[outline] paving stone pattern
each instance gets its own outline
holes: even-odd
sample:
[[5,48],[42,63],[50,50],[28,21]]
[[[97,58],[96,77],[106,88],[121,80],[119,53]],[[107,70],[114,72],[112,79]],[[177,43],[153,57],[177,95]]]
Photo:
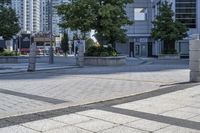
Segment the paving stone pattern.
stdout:
[[140,65],[133,65],[135,60],[129,60],[128,65],[120,67],[91,67],[79,68],[56,70],[41,72],[32,73],[10,74],[5,74],[1,75],[0,80],[0,89],[8,92],[12,92],[12,94],[0,93],[0,118],[4,117],[19,114],[28,113],[34,111],[38,111],[52,107],[58,106],[56,104],[49,101],[64,101],[60,103],[66,106],[70,105],[83,104],[93,102],[102,101],[110,99],[132,95],[140,93],[164,88],[180,82],[189,82],[189,74],[188,65],[185,61],[180,63],[168,61],[164,65],[163,61],[151,60],[144,63]]
[[[99,104],[94,104],[82,106],[71,108],[67,108],[59,110],[65,114],[57,116],[48,117],[47,115],[45,119],[45,111],[43,114],[44,119],[34,121],[26,122],[19,124],[7,126],[0,128],[0,133],[200,133],[200,115],[199,108],[200,110],[199,99],[195,96],[200,94],[200,85],[196,84],[195,86],[187,88],[180,90],[174,90],[174,92],[165,93],[161,93],[156,96],[152,95],[151,97],[146,98],[128,102],[122,102],[123,100],[117,104],[113,101],[107,101],[114,104],[109,106],[106,102]],[[152,112],[152,108],[158,108],[156,107],[162,108],[162,112],[158,111]],[[56,114],[56,110],[51,112]],[[175,100],[173,99],[177,96]],[[36,114],[41,115],[41,113]],[[8,118],[4,120],[9,120]]]

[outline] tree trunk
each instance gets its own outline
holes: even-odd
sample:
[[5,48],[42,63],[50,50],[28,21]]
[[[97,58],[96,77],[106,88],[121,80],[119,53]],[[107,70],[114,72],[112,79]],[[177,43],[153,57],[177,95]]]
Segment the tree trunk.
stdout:
[[168,41],[164,41],[164,52],[175,51],[175,41],[173,40],[166,40]]
[[65,56],[66,58],[67,56],[67,52],[64,52]]
[[112,43],[112,46],[115,50],[116,48],[116,43]]
[[109,41],[109,42],[112,46],[115,50],[116,48],[116,42],[112,40]]

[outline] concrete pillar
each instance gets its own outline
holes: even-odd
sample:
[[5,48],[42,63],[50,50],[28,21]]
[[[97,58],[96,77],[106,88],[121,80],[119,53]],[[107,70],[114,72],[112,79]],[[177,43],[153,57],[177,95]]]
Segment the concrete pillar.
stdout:
[[30,72],[34,72],[36,69],[36,49],[37,51],[36,44],[34,43],[30,46],[30,50],[29,59],[28,70],[26,71]]
[[77,65],[79,65],[81,67],[85,66],[84,65],[84,46],[82,45],[78,45],[78,52]]
[[50,46],[49,51],[49,64],[54,64],[54,50],[52,46]]
[[6,49],[10,51],[13,51],[13,40],[6,40],[5,42],[6,46]]
[[194,40],[191,40],[190,43],[190,81],[193,82],[200,82],[200,40],[196,40],[198,39]]

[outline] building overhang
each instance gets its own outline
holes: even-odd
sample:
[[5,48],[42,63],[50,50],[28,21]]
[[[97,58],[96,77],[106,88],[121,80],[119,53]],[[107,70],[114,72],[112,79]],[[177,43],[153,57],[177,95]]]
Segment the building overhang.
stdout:
[[127,34],[128,37],[151,37],[151,34]]

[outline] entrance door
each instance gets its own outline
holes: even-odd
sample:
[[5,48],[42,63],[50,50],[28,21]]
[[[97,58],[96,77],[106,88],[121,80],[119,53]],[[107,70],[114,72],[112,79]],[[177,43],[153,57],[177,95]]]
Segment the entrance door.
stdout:
[[136,45],[135,48],[135,56],[140,56],[140,45]]
[[135,55],[134,50],[134,42],[130,42],[129,49],[129,57],[134,57],[134,53]]
[[152,50],[153,46],[152,48],[152,43],[148,43],[148,57],[152,57],[153,55],[153,50],[152,52],[153,48]]

